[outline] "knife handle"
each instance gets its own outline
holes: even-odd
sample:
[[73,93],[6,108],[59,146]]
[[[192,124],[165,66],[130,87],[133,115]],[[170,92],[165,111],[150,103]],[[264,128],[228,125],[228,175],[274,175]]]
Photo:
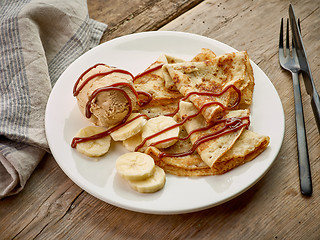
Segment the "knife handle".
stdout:
[[318,94],[315,88],[313,88],[313,94],[311,100],[311,104],[315,118],[319,133],[320,135],[320,99]]
[[300,185],[300,189],[302,194],[308,196],[312,195],[312,183],[310,167],[308,149],[306,134],[304,117],[303,112],[303,108],[302,101],[301,92],[298,73],[292,73],[293,84],[294,94],[295,112],[296,122],[296,135],[297,139],[298,157],[299,173]]

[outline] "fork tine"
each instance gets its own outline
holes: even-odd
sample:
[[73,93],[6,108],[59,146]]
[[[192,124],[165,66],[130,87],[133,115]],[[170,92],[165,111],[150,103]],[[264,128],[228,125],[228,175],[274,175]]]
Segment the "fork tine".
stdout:
[[286,56],[289,56],[290,55],[290,51],[289,40],[290,42],[289,37],[289,19],[287,19],[287,23],[286,34]]
[[279,43],[279,49],[283,49],[283,19],[282,17],[281,22],[280,30]]

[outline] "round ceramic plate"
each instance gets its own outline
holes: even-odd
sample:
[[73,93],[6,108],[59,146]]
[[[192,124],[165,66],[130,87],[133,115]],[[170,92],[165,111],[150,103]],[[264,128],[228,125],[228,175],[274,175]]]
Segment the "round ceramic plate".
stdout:
[[223,203],[239,195],[257,182],[268,170],[279,152],[284,136],[284,113],[280,99],[272,83],[260,68],[251,61],[255,78],[255,86],[251,111],[251,121],[250,130],[270,137],[270,144],[267,149],[254,160],[220,176],[196,177],[180,177],[168,174],[165,187],[161,191],[150,194],[142,194],[133,190],[116,174],[115,163],[117,157],[126,152],[121,143],[113,142],[109,151],[105,156],[95,159],[83,156],[70,146],[72,139],[79,129],[90,124],[80,112],[75,99],[72,94],[73,85],[82,72],[97,63],[103,63],[127,70],[134,74],[142,72],[162,54],[166,54],[189,60],[204,48],[208,48],[212,50],[218,55],[236,50],[218,41],[198,35],[186,33],[158,31],[133,34],[115,39],[100,45],[84,54],[69,66],[56,83],[52,91],[47,104],[45,122],[47,138],[53,155],[58,164],[68,177],[84,190],[96,197],[106,202],[119,207],[139,212],[159,214],[173,214],[197,211]]

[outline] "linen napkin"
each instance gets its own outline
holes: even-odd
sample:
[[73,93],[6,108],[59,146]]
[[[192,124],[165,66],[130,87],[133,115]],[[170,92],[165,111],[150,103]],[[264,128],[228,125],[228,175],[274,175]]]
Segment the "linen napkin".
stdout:
[[98,44],[107,25],[100,23],[89,18],[86,0],[5,0],[0,2],[0,92],[0,198],[15,194],[22,190],[31,174],[46,152],[49,151],[44,128],[45,108],[51,89],[63,71],[79,56]]

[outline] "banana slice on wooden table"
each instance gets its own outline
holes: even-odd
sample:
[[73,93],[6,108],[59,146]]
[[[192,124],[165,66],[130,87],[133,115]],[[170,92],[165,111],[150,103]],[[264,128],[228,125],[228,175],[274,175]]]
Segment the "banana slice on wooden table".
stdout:
[[131,153],[126,153],[120,156],[116,161],[116,169],[119,175],[123,177],[124,179],[136,181],[137,180],[143,180],[153,175],[155,169],[155,165],[154,161],[152,157],[146,154],[138,152],[129,152]]
[[[92,157],[98,157],[103,155],[108,152],[111,142],[111,138],[110,136],[106,136],[101,138],[84,142],[77,143],[76,148],[79,152],[87,156]],[[76,136],[81,138],[85,137],[89,137],[100,133],[106,131],[106,129],[102,127],[96,126],[88,126],[79,130]]]
[[[142,139],[144,139],[161,131],[167,128],[176,124],[178,123],[171,117],[167,116],[159,116],[154,118],[149,119],[142,129]],[[173,138],[178,138],[180,129],[178,125],[177,127],[174,128],[166,131],[156,136],[151,138],[146,141],[146,145],[149,146],[150,144],[158,142],[166,139]],[[166,148],[171,146],[176,143],[177,139],[173,139],[165,142],[163,142],[156,144],[156,147],[161,148]]]
[[[127,124],[115,131],[110,134],[114,141],[122,141],[127,139],[135,135],[140,132],[147,121],[145,118],[146,117],[141,116],[131,122]],[[140,115],[139,113],[132,113],[129,117],[127,121],[128,121]]]
[[160,190],[164,187],[166,180],[166,178],[165,173],[163,169],[157,166],[155,166],[155,170],[152,176],[149,177],[143,180],[133,181],[129,180],[128,182],[130,186],[130,187],[139,192],[144,193],[152,193]]

